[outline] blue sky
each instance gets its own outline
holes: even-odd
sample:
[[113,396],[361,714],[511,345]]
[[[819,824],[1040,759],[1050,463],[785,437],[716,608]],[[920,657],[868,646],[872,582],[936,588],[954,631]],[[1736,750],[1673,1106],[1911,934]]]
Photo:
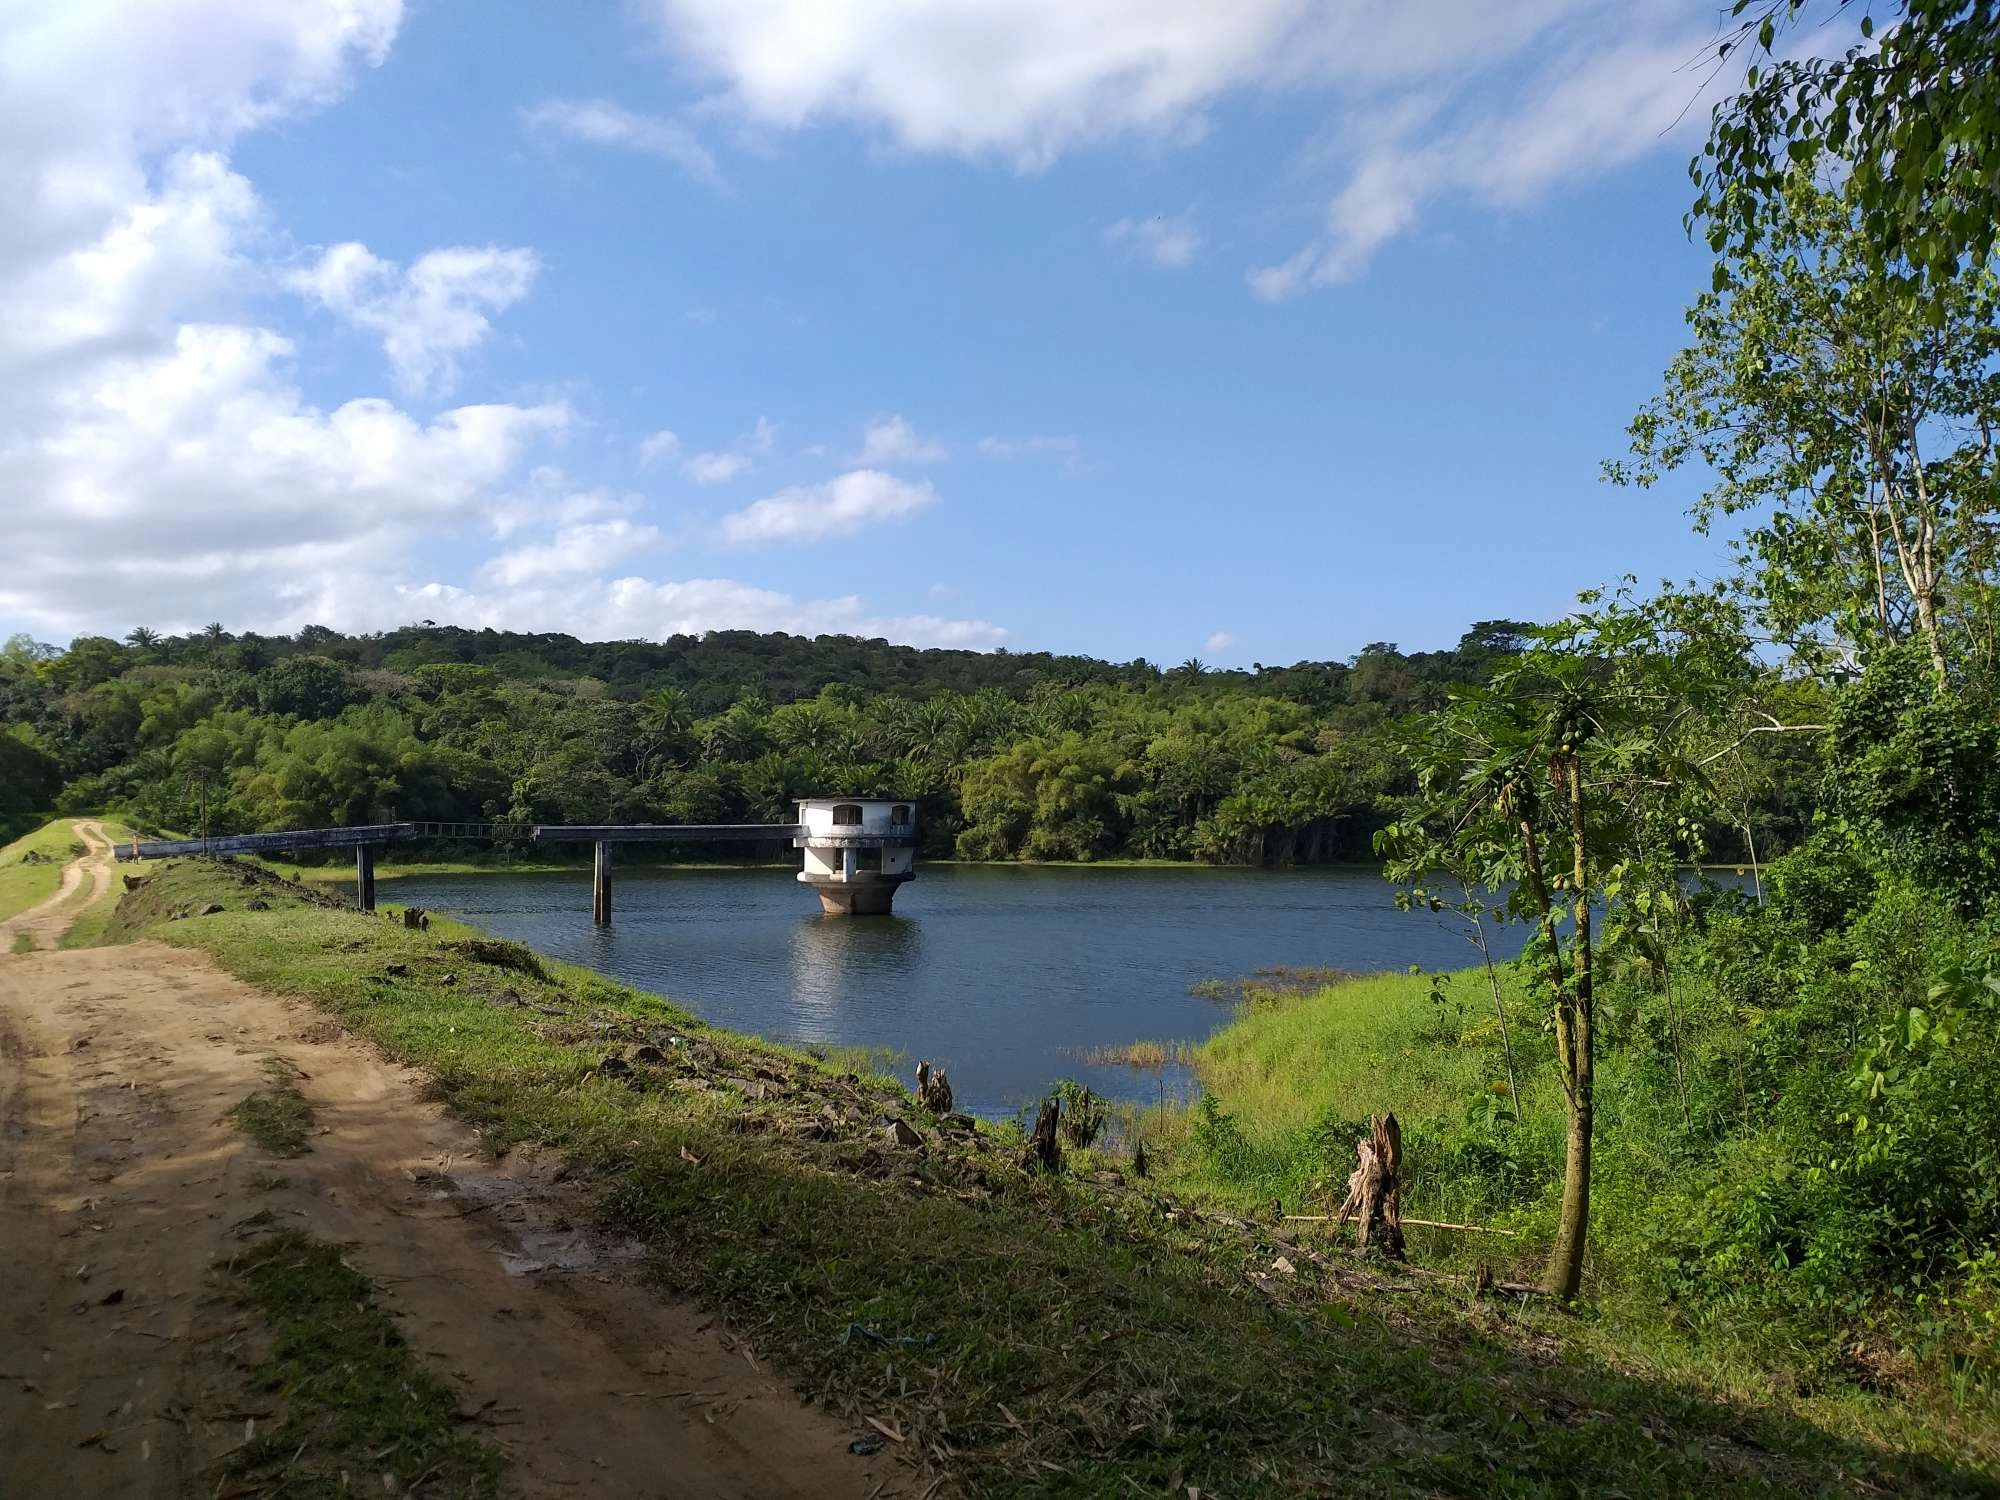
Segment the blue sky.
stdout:
[[1393,9],[1356,0],[1015,0],[655,0],[623,6],[497,7],[456,0],[165,0],[146,8],[76,2],[1,20],[0,181],[31,209],[0,245],[0,356],[0,495],[17,563],[0,582],[0,628],[60,640],[83,630],[393,626],[415,618],[624,637],[723,627],[854,630],[913,641],[1234,664],[1345,656],[1374,640],[1445,646],[1476,618],[1559,614],[1578,590],[1632,571],[1646,579],[1716,572],[1722,549],[1687,528],[1688,485],[1638,495],[1597,478],[1675,347],[1708,261],[1680,228],[1714,7],[1663,0],[1432,0]]

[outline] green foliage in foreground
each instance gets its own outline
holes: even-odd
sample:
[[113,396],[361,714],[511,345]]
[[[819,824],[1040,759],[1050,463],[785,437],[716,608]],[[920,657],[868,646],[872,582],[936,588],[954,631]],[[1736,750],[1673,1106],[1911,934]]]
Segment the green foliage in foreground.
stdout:
[[495,1494],[502,1461],[498,1451],[463,1432],[451,1391],[416,1359],[388,1315],[375,1303],[369,1282],[344,1262],[339,1248],[288,1230],[263,1239],[229,1266],[230,1278],[267,1324],[271,1348],[250,1375],[256,1387],[282,1398],[283,1414],[223,1460],[224,1483],[239,1482],[231,1493],[273,1493],[308,1500],[373,1492],[414,1493],[471,1500]]
[[[1333,1491],[1569,1495],[1579,1486],[1631,1495],[1842,1493],[1852,1475],[1889,1488],[1978,1493],[1962,1432],[1893,1402],[1770,1399],[1751,1373],[1704,1371],[1600,1338],[1589,1322],[1468,1298],[1460,1286],[1299,1253],[1297,1275],[1265,1275],[1280,1249],[1268,1231],[1215,1223],[1166,1197],[1022,1171],[1017,1137],[986,1131],[964,1145],[935,1131],[923,1152],[897,1152],[871,1123],[825,1125],[830,1106],[862,1098],[928,1125],[905,1099],[780,1049],[705,1028],[668,1003],[553,963],[547,980],[482,962],[441,923],[428,936],[332,906],[249,865],[184,863],[162,867],[125,900],[117,927],[205,949],[246,981],[312,999],[398,1059],[429,1071],[442,1097],[498,1150],[533,1144],[561,1150],[598,1182],[607,1215],[654,1246],[664,1283],[717,1304],[832,1409],[885,1414],[923,1451],[950,1449],[953,1470],[979,1495],[1107,1495],[1185,1487],[1235,1496]],[[600,1068],[608,1041],[658,1038],[683,1085],[608,1075]],[[742,1079],[776,1080],[777,1098],[752,1098]],[[224,914],[172,920],[214,902]],[[857,1323],[893,1342],[849,1336]]]

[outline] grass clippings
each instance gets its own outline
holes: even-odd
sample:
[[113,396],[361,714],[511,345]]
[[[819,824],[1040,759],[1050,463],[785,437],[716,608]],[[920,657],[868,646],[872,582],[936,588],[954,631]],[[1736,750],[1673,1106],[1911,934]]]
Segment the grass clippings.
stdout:
[[219,1463],[223,1488],[303,1500],[382,1493],[480,1500],[495,1494],[503,1460],[497,1450],[464,1432],[452,1393],[414,1355],[389,1317],[375,1302],[370,1282],[346,1263],[337,1247],[289,1230],[262,1240],[232,1263],[228,1271],[239,1292],[261,1315],[269,1331],[269,1351],[250,1374],[255,1389],[279,1397],[282,1413]]

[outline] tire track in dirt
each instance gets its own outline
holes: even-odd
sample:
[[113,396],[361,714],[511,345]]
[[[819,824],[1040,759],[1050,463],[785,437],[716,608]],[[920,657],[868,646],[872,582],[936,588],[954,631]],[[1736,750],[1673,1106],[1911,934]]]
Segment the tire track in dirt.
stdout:
[[[511,1459],[505,1492],[525,1496],[837,1497],[899,1494],[908,1475],[888,1451],[868,1460],[848,1454],[849,1428],[810,1407],[696,1309],[661,1300],[642,1283],[638,1246],[611,1242],[589,1228],[588,1207],[548,1161],[485,1162],[475,1132],[424,1099],[422,1077],[389,1063],[310,1007],[250,989],[192,951],[141,944],[0,958],[0,1498],[72,1494],[162,1497],[212,1493],[216,1458],[245,1437],[241,1375],[258,1338],[241,1309],[216,1293],[213,1269],[261,1232],[294,1228],[343,1244],[421,1353],[462,1393],[462,1408]],[[274,1161],[221,1121],[225,1110],[264,1083],[269,1059],[282,1059],[317,1112],[319,1133],[305,1157]]]
[[[112,876],[112,846],[100,823],[94,820],[77,820],[73,826],[86,845],[86,854],[64,866],[57,891],[26,911],[0,922],[0,954],[8,951],[19,934],[28,934],[36,949],[53,948],[79,912],[106,895]],[[88,896],[72,910],[70,900],[87,882],[90,888]]]

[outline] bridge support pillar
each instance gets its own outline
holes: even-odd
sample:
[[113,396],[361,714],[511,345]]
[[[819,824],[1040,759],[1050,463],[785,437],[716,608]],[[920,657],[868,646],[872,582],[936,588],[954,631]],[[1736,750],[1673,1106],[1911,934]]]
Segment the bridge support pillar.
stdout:
[[612,916],[611,860],[612,844],[599,840],[596,844],[593,875],[593,917],[595,925],[602,927],[611,926]]
[[374,850],[372,845],[363,844],[356,847],[356,873],[358,905],[361,911],[371,913],[376,909]]

